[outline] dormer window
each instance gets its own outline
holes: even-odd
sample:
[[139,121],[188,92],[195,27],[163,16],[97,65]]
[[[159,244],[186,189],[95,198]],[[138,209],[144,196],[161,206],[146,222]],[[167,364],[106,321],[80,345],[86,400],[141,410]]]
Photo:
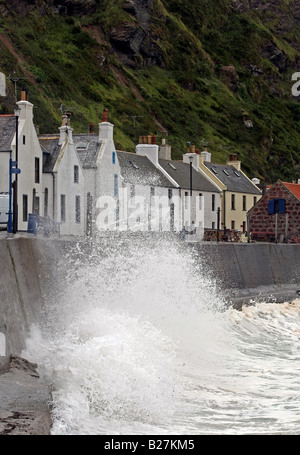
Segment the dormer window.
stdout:
[[82,150],[86,150],[88,148],[89,142],[87,141],[79,141],[76,145],[76,149]]

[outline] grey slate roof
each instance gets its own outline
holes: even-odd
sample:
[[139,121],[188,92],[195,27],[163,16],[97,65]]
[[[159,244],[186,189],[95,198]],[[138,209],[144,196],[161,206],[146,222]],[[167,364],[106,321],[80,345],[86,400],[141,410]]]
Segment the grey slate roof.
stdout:
[[261,193],[245,176],[242,172],[236,170],[235,166],[228,165],[224,165],[216,164],[209,162],[204,162],[205,166],[223,183],[226,185],[228,191],[234,192],[255,194],[259,195]]
[[99,140],[98,135],[88,134],[74,134],[73,137],[73,141],[83,168],[86,169],[97,168],[97,161],[100,149],[101,149],[102,141]]
[[0,115],[0,151],[6,152],[11,150],[11,144],[15,134],[16,128],[16,123],[15,116],[13,115]]
[[[86,134],[78,135],[73,135],[73,141],[83,168],[96,168],[98,155],[101,147],[101,141],[99,141],[97,135]],[[43,172],[47,173],[52,172],[61,149],[58,135],[40,135],[39,140],[43,153]]]
[[59,138],[55,135],[48,135],[46,136],[39,136],[39,141],[41,148],[43,152],[43,172],[48,173],[52,172],[56,163],[59,154],[62,147],[58,144]]
[[118,159],[121,169],[121,174],[124,179],[124,183],[163,187],[173,188],[175,187],[162,172],[158,170],[155,166],[148,158],[148,157],[129,152],[122,152],[118,151],[117,154]]
[[[188,163],[184,163],[180,161],[164,160],[159,160],[159,163],[167,172],[178,184],[182,189],[190,189],[190,166]],[[193,190],[220,193],[221,191],[214,185],[204,176],[198,172],[193,168],[192,171],[192,186]]]

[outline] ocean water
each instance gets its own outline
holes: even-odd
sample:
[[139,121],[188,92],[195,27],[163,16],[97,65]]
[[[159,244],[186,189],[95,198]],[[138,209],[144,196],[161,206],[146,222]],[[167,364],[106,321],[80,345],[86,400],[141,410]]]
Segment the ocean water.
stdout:
[[201,259],[180,243],[164,241],[144,242],[127,240],[108,245],[104,253],[101,246],[87,253],[80,247],[70,253],[63,278],[57,284],[49,300],[42,325],[32,327],[23,356],[38,363],[40,375],[51,383],[53,402],[53,435],[189,435],[300,434],[300,299],[290,303],[258,303],[238,311],[229,306],[220,293],[214,277],[201,264]]

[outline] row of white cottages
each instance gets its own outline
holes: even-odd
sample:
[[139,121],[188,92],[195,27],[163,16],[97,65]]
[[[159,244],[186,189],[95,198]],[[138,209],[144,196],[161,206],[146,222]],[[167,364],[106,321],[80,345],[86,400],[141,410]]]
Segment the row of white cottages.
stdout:
[[[60,226],[60,235],[95,236],[105,230],[164,231],[181,231],[183,227],[190,228],[201,236],[204,229],[231,228],[245,230],[245,220],[238,218],[233,220],[225,214],[226,191],[232,202],[229,180],[236,180],[244,199],[247,195],[247,210],[252,207],[253,203],[261,194],[259,189],[240,169],[239,162],[230,161],[224,169],[219,169],[222,176],[228,180],[227,185],[220,180],[216,167],[212,165],[209,153],[205,151],[198,155],[190,148],[183,157],[183,161],[171,161],[171,148],[165,139],[159,147],[155,142],[155,138],[149,136],[141,137],[134,153],[116,151],[113,136],[113,124],[108,121],[106,109],[99,125],[99,133],[73,134],[69,114],[63,115],[58,134],[38,135],[33,122],[33,105],[26,99],[26,93],[22,93],[21,100],[17,104],[19,111],[17,157],[19,170],[17,199],[18,209],[18,231],[27,231],[30,214],[38,214],[43,221],[50,219]],[[0,116],[0,193],[7,193],[9,186],[9,156],[16,160],[16,117],[12,115]],[[234,216],[241,211],[237,202]]]

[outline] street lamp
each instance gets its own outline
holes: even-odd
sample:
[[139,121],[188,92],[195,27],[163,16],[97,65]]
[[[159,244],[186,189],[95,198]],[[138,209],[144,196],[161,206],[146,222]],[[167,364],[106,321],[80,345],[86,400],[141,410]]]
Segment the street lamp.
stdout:
[[[188,157],[190,164],[190,230],[191,232],[192,224],[192,172],[193,168],[192,166],[194,158],[197,156],[196,153],[187,153],[186,156]],[[188,148],[190,145],[189,141],[187,144]]]

